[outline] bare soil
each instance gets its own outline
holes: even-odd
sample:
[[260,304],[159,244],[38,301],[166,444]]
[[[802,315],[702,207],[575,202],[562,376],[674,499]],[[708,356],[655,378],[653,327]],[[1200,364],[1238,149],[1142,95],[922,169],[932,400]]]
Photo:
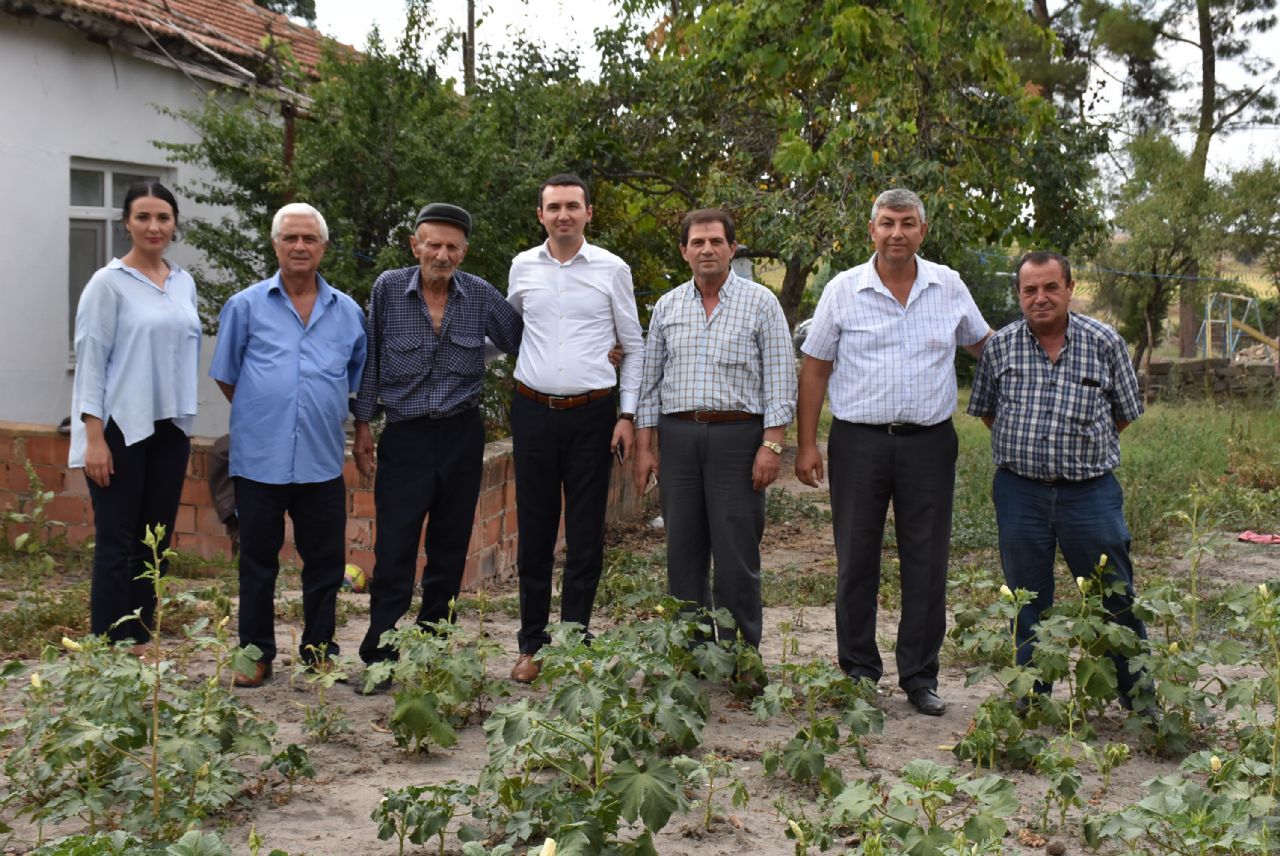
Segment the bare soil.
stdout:
[[[474,783],[486,759],[484,736],[479,723],[462,730],[457,747],[412,757],[399,749],[385,725],[393,704],[390,696],[360,697],[341,684],[331,692],[355,725],[353,732],[326,744],[311,743],[303,732],[301,707],[313,689],[288,677],[287,658],[280,658],[275,679],[261,689],[237,691],[262,716],[279,724],[278,744],[306,744],[319,778],[299,783],[288,799],[284,782],[262,777],[251,809],[230,816],[220,832],[237,854],[246,853],[249,828],[256,827],[269,849],[329,856],[397,853],[395,842],[379,842],[370,816],[384,789],[454,780]],[[722,687],[709,685],[713,711],[702,748],[739,759],[739,770],[752,796],[748,806],[742,810],[720,804],[711,830],[703,830],[696,815],[675,818],[656,840],[662,854],[790,856],[796,850],[773,803],[781,798],[813,807],[814,791],[779,777],[764,778],[759,761],[762,752],[792,735],[781,722],[759,723],[746,705]],[[887,673],[881,683],[885,731],[869,740],[869,768],[861,768],[850,750],[833,759],[847,778],[891,779],[909,760],[921,758],[983,776],[957,761],[948,749],[965,734],[975,709],[994,687],[965,687],[964,667],[944,662],[939,691],[949,705],[943,717],[917,715],[895,683],[892,648],[897,621],[896,605],[882,600],[878,626]],[[764,566],[768,572],[802,575],[835,575],[830,526],[801,521],[771,526],[766,534]],[[767,664],[783,659],[781,624],[788,623],[802,659],[834,657],[834,610],[830,605],[766,609],[762,654]],[[1044,783],[1032,773],[998,771],[1016,783],[1022,809],[1012,821],[1007,853],[1035,853],[1057,842],[1069,853],[1085,853],[1076,822],[1060,833],[1037,833]],[[1085,798],[1100,809],[1116,809],[1144,797],[1143,781],[1176,771],[1178,759],[1152,758],[1133,742],[1134,757],[1115,771],[1110,789],[1103,792],[1099,777],[1086,774]],[[1201,566],[1206,577],[1226,583],[1280,580],[1280,548],[1237,544]],[[490,634],[506,648],[506,656],[490,662],[495,676],[504,676],[516,657],[516,619],[491,613],[486,620]],[[365,629],[366,596],[343,593],[351,618],[339,630],[339,644],[353,655]],[[610,540],[647,553],[662,546],[662,532],[640,523],[610,532]],[[1101,740],[1131,740],[1121,727],[1122,713],[1117,707],[1100,729]],[[282,651],[288,651],[300,628],[281,621],[276,632]],[[825,503],[827,494],[783,477],[781,486]],[[10,852],[23,852],[22,840],[30,841],[30,828],[20,830]],[[513,684],[511,701],[539,691]],[[448,852],[458,853],[458,843],[450,840]],[[792,471],[787,459],[781,472]]]

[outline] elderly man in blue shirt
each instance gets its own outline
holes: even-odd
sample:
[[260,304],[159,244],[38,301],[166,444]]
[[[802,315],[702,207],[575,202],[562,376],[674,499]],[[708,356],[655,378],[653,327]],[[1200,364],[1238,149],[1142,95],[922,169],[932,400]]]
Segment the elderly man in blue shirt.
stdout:
[[236,687],[259,687],[270,678],[276,650],[274,631],[274,597],[286,513],[290,516],[302,569],[304,627],[299,654],[308,662],[337,654],[335,607],[345,565],[346,490],[342,474],[350,396],[358,390],[366,356],[365,320],[357,302],[330,286],[317,271],[328,244],[328,228],[321,214],[309,204],[293,203],[278,210],[272,223],[272,242],[280,267],[275,275],[234,295],[224,306],[210,374],[232,403],[230,464],[240,525],[240,642],[263,650],[254,674],[237,674]]
[[[409,242],[420,264],[384,272],[374,284],[368,306],[369,365],[352,408],[356,420],[353,455],[363,475],[375,472],[376,521],[375,565],[370,587],[370,625],[359,651],[366,665],[394,656],[379,640],[409,609],[425,520],[426,568],[422,579],[423,597],[417,620],[423,625],[450,617],[450,602],[459,594],[483,471],[484,421],[479,407],[484,371],[486,335],[504,353],[517,353],[523,332],[522,319],[493,284],[458,269],[467,251],[473,221],[465,209],[446,203],[431,203],[420,210]],[[370,424],[382,412],[387,421],[375,448]],[[385,684],[356,688],[361,691],[385,691]]]

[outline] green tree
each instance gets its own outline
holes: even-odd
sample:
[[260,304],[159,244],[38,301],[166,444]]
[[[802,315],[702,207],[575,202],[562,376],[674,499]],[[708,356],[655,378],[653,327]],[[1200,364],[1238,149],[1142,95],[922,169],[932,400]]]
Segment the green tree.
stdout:
[[[1213,197],[1207,170],[1211,140],[1238,124],[1250,121],[1266,121],[1276,108],[1271,62],[1255,54],[1253,40],[1274,28],[1276,0],[1123,0],[1113,3],[1103,0],[1086,0],[1083,16],[1094,25],[1097,40],[1104,52],[1124,62],[1128,70],[1125,92],[1137,130],[1171,130],[1178,126],[1195,128],[1195,141],[1182,179],[1191,189],[1192,209],[1187,211],[1190,226],[1203,225],[1214,216],[1209,210],[1197,215],[1193,204]],[[1183,356],[1194,355],[1196,327],[1195,302],[1203,290],[1198,284],[1199,261],[1191,262],[1180,290],[1180,349]],[[1187,109],[1179,111],[1170,106],[1169,95],[1181,88],[1168,60],[1171,50],[1180,46],[1194,47],[1199,61],[1186,86],[1192,90]],[[1220,72],[1219,63],[1225,61],[1237,62],[1247,77],[1237,84],[1227,84]]]
[[[1268,160],[1259,166],[1239,171],[1232,176],[1230,191],[1227,195],[1227,210],[1226,217],[1231,246],[1236,255],[1260,266],[1274,289],[1278,305],[1280,305],[1280,164],[1273,160]],[[1280,340],[1280,314],[1272,334]],[[1280,366],[1280,350],[1276,361]]]
[[594,86],[581,82],[575,57],[563,54],[548,56],[523,42],[479,64],[475,93],[463,97],[425,61],[421,19],[411,16],[409,33],[391,50],[373,33],[362,55],[328,51],[298,105],[290,154],[286,154],[287,123],[280,122],[278,97],[261,94],[225,93],[183,117],[201,131],[198,143],[167,145],[173,158],[203,166],[215,180],[182,190],[198,201],[229,210],[215,221],[186,223],[187,240],[203,252],[210,266],[199,274],[210,322],[229,294],[270,273],[277,266],[269,242],[270,217],[286,201],[307,201],[327,217],[332,245],[321,269],[331,282],[363,303],[378,272],[413,263],[407,240],[416,210],[429,201],[452,201],[469,209],[475,223],[464,268],[504,288],[511,257],[544,237],[535,216],[538,186],[545,177],[569,169],[590,169],[590,125],[579,118]]
[[1113,197],[1117,237],[1097,256],[1100,303],[1116,314],[1119,332],[1135,346],[1134,366],[1143,365],[1158,344],[1162,323],[1187,277],[1196,275],[1202,263],[1210,263],[1217,249],[1211,236],[1220,220],[1222,205],[1221,189],[1211,182],[1198,186],[1187,181],[1190,158],[1167,135],[1149,134],[1134,141],[1126,150],[1133,172]]
[[[1037,144],[1055,134],[1053,106],[1023,86],[1004,48],[1011,36],[1038,37],[1016,3],[952,0],[936,3],[850,4],[836,0],[747,0],[677,5],[641,47],[607,42],[603,81],[615,97],[616,139],[630,143],[608,151],[603,173],[662,199],[661,220],[674,209],[717,203],[736,213],[741,239],[755,256],[777,259],[786,268],[780,301],[794,323],[808,278],[824,258],[842,267],[866,258],[865,226],[876,191],[899,184],[919,190],[932,219],[929,254],[966,272],[982,266],[973,250],[1037,239],[1031,184],[1046,181],[1044,161],[1061,149]],[[1058,198],[1056,218],[1096,219],[1089,206]],[[1062,180],[1057,187],[1075,199],[1085,189]],[[1080,228],[1061,230],[1067,245]],[[631,11],[646,11],[653,5],[640,2]]]
[[315,0],[254,0],[255,4],[268,9],[288,16],[303,19],[311,27],[315,26],[316,17]]

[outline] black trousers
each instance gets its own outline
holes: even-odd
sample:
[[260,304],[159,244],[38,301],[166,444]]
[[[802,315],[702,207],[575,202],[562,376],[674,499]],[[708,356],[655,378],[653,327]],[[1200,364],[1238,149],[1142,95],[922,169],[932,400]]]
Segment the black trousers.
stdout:
[[304,661],[317,661],[323,648],[324,656],[336,656],[340,649],[334,638],[336,627],[336,600],[345,572],[346,489],[342,476],[320,483],[268,484],[237,476],[233,479],[240,530],[239,576],[240,580],[239,629],[241,645],[253,644],[262,650],[262,662],[271,662],[277,654],[274,629],[274,597],[279,568],[279,554],[284,542],[284,517],[287,512],[293,523],[294,544],[303,563],[302,577],[304,627],[298,652]]
[[408,609],[412,598],[419,546],[423,541],[423,525],[426,520],[425,547],[427,562],[422,581],[423,597],[417,620],[421,625],[449,617],[449,602],[459,595],[483,472],[484,424],[478,407],[441,419],[422,418],[387,424],[378,442],[375,487],[376,528],[375,563],[370,587],[370,627],[359,649],[365,663],[391,658],[394,652],[379,645],[381,634],[393,628]]
[[[762,637],[762,609],[760,545],[765,525],[766,491],[752,488],[752,469],[764,435],[762,419],[731,423],[693,423],[662,415],[658,424],[661,459],[661,505],[667,533],[668,584],[672,596],[709,610],[726,608],[738,626],[729,638],[740,632],[746,643],[758,648]],[[722,639],[726,629],[718,628]]]
[[[157,421],[152,435],[128,447],[115,421],[109,419],[103,431],[115,471],[105,488],[86,478],[95,515],[95,546],[90,597],[91,631],[117,642],[129,639],[139,643],[149,642],[156,604],[153,583],[139,578],[152,558],[150,549],[142,544],[146,527],[164,526],[166,532],[160,546],[161,553],[169,545],[185,478],[190,446],[189,437],[170,420]],[[116,622],[137,610],[142,618]],[[162,562],[161,573],[167,569],[167,562]]]
[[532,654],[551,641],[547,629],[550,610],[554,554],[561,515],[562,488],[566,547],[561,604],[561,620],[588,627],[603,564],[604,533],[612,459],[610,445],[616,421],[616,394],[570,410],[556,410],[518,394],[512,398],[511,418],[519,536],[518,559],[521,627],[518,636],[519,652]]
[[892,436],[882,430],[834,420],[828,444],[832,513],[838,568],[836,616],[839,666],[849,675],[879,681],[883,667],[876,643],[876,623],[882,543],[888,503],[893,500],[903,602],[895,652],[900,686],[905,690],[937,687],[938,655],[946,632],[945,600],[958,439],[950,420],[908,436]]

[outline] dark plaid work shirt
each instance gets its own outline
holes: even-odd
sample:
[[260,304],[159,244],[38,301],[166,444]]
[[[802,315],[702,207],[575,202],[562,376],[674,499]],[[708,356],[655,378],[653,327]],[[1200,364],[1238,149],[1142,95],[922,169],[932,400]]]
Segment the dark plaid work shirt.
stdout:
[[1143,411],[1137,383],[1124,341],[1112,327],[1088,317],[1070,313],[1065,343],[1056,363],[1052,363],[1023,319],[998,331],[986,344],[975,376],[968,413],[977,417],[993,416],[992,445],[994,463],[1027,478],[1082,480],[1104,475],[1119,465],[1120,451],[1116,422],[1133,422]]
[[390,423],[422,417],[445,418],[479,405],[485,362],[485,336],[506,353],[515,354],[521,341],[523,322],[499,291],[487,281],[459,270],[454,273],[439,334],[434,330],[428,308],[420,293],[420,266],[384,271],[373,285],[366,314],[368,357],[360,389],[351,411],[357,420],[370,421],[383,409]]

